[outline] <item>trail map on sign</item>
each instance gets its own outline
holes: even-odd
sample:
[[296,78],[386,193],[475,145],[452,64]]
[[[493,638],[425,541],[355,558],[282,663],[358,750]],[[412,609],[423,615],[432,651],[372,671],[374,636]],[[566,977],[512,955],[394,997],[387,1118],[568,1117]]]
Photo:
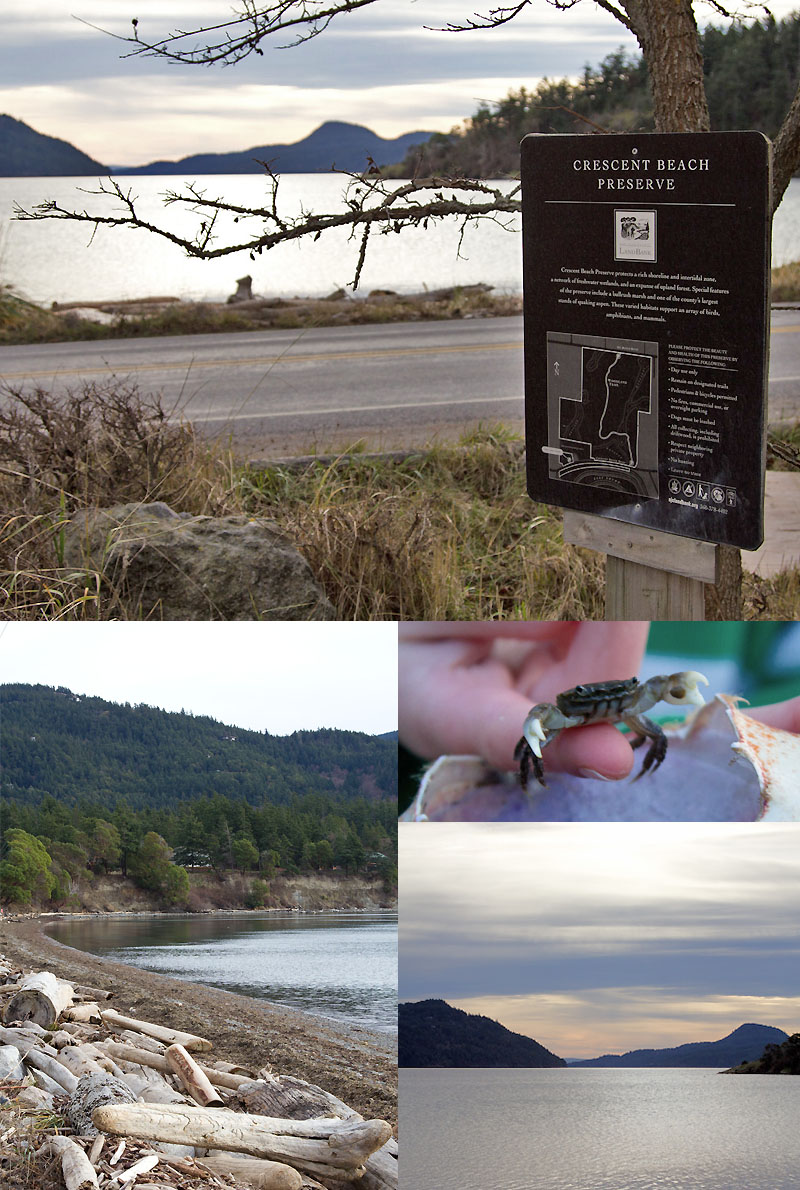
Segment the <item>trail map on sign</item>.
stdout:
[[544,449],[550,460],[550,474],[556,479],[654,498],[658,496],[656,350],[653,344],[553,334],[548,334],[548,444]]

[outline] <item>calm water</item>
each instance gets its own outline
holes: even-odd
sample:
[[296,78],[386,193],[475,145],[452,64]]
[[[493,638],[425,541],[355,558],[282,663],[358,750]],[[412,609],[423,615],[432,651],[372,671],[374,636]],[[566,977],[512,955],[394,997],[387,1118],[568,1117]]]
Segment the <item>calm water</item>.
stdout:
[[401,1190],[795,1190],[800,1184],[800,1078],[761,1076],[726,1076],[707,1070],[597,1069],[561,1070],[400,1070],[400,1134],[403,1151]]
[[389,1033],[397,1032],[397,914],[337,914],[200,917],[175,916],[141,919],[105,919],[59,923],[49,931],[55,939],[70,946],[163,974],[289,1005],[296,1008]]
[[[343,229],[324,234],[318,242],[281,245],[251,262],[246,252],[206,262],[191,259],[165,240],[141,231],[99,228],[90,245],[91,228],[62,222],[29,223],[11,220],[14,200],[26,207],[54,197],[63,205],[98,210],[101,200],[83,193],[97,184],[92,178],[0,179],[0,279],[36,302],[95,300],[163,295],[220,301],[234,291],[237,277],[252,274],[254,292],[264,296],[321,296],[352,281],[358,249]],[[409,229],[396,236],[373,234],[360,287],[363,294],[378,286],[406,293],[453,284],[489,283],[499,292],[521,291],[521,238],[488,221],[468,229],[458,258],[458,225],[450,221],[424,229]],[[304,209],[320,212],[341,208],[342,179],[334,175],[286,175],[281,182],[282,215]],[[133,177],[119,181],[140,198],[142,213],[185,234],[194,223],[175,206],[164,211],[159,196],[171,188],[178,190],[185,178]],[[800,259],[800,179],[793,180],[774,220],[773,264]],[[264,205],[266,194],[265,181],[258,175],[221,175],[195,179],[211,198],[222,197],[238,203]]]

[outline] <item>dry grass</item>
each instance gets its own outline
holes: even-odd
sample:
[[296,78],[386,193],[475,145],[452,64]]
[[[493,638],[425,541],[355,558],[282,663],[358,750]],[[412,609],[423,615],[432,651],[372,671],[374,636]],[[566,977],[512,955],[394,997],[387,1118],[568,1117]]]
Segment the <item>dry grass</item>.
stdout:
[[522,300],[518,295],[495,296],[476,287],[467,287],[433,301],[425,295],[407,297],[380,292],[358,300],[343,294],[324,299],[256,300],[242,304],[165,301],[95,303],[97,308],[115,319],[109,324],[94,322],[67,308],[58,312],[40,307],[0,288],[0,343],[13,344],[140,337],[315,327],[494,316],[520,313]]
[[256,472],[237,463],[227,448],[201,445],[188,427],[169,422],[156,397],[142,397],[135,387],[87,385],[59,400],[40,389],[31,394],[6,390],[0,415],[0,507],[6,510],[0,529],[0,617],[18,619],[139,618],[143,609],[127,605],[99,572],[70,572],[63,560],[64,525],[79,508],[123,502],[163,500],[179,512],[212,514],[241,513],[275,519],[289,534],[309,561],[341,619],[591,618],[601,615],[602,565],[592,554],[562,546],[558,516],[531,503],[524,490],[521,443],[501,430],[485,429],[453,447],[437,447],[399,462],[346,454],[337,465],[309,464],[302,472],[279,466]]
[[[332,463],[312,462],[301,470],[287,465],[254,470],[237,462],[226,445],[201,443],[188,426],[169,421],[157,397],[143,397],[134,386],[87,385],[59,399],[42,390],[0,392],[0,557],[0,619],[140,619],[147,610],[131,604],[97,571],[73,571],[64,564],[64,526],[79,509],[132,501],[165,501],[177,512],[214,515],[243,514],[275,520],[304,553],[340,619],[468,620],[477,619],[602,619],[605,563],[600,555],[563,544],[559,512],[531,502],[525,491],[522,441],[500,427],[485,427],[452,446],[436,446],[399,460],[346,452]],[[770,580],[747,578],[745,618],[795,619],[800,611],[800,574],[791,572]],[[784,426],[780,436],[786,450],[794,451],[800,428]]]
[[771,301],[776,302],[790,302],[800,300],[800,262],[793,262],[772,269],[772,284]]

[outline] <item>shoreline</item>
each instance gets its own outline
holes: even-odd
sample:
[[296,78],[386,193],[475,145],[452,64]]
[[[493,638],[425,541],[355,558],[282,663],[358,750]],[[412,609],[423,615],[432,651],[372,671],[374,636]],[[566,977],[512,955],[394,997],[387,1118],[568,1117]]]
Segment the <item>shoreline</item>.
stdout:
[[[13,965],[36,970],[47,969],[62,978],[112,991],[112,1007],[150,1021],[201,1034],[213,1043],[215,1055],[257,1070],[267,1065],[273,1073],[293,1075],[329,1090],[367,1118],[382,1118],[397,1124],[397,1071],[395,1038],[358,1025],[349,1026],[265,1000],[259,1000],[201,984],[190,983],[80,951],[48,936],[40,915],[32,918],[0,920],[0,950]],[[117,915],[110,913],[87,917]]]

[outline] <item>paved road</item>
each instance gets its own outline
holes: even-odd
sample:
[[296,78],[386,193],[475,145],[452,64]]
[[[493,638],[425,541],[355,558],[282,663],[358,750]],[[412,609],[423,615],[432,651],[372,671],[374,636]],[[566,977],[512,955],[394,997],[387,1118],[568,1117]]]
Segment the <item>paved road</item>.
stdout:
[[[232,433],[253,452],[277,453],[342,447],[362,436],[382,447],[415,446],[436,436],[451,438],[473,424],[499,421],[522,428],[522,317],[431,323],[405,323],[320,329],[7,347],[0,348],[0,377],[9,386],[37,384],[54,390],[112,376],[136,381],[143,392],[162,392],[165,406],[209,430]],[[770,421],[800,418],[800,309],[774,311],[770,387]]]

